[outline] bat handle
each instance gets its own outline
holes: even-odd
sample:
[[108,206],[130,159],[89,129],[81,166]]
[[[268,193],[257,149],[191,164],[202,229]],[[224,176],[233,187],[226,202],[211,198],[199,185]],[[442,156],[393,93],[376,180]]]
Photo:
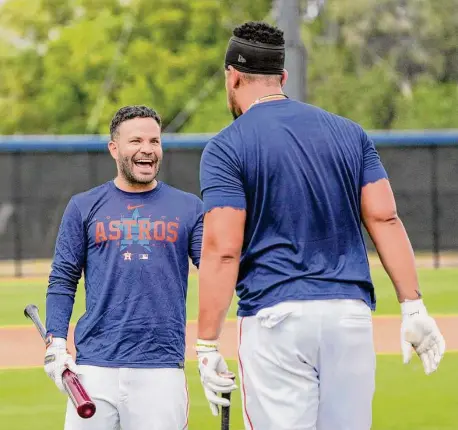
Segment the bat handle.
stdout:
[[[221,409],[221,430],[229,430],[230,428],[230,406],[224,407],[226,406],[222,406]],[[227,393],[222,393],[222,398],[224,398],[230,401],[231,397],[231,392]]]
[[227,393],[222,393],[222,397],[230,401],[231,397],[231,392]]

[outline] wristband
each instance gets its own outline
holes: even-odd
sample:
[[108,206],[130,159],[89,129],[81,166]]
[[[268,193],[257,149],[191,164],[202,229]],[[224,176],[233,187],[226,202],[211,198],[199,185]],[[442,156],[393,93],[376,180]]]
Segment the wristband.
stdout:
[[207,340],[197,339],[195,347],[198,352],[204,352],[217,351],[218,349],[218,341],[216,340]]

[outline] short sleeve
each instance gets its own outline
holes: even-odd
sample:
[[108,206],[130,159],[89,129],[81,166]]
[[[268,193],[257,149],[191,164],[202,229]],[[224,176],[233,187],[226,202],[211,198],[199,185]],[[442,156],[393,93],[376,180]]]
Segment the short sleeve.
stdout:
[[388,178],[387,173],[381,161],[378,153],[373,142],[363,130],[362,135],[363,163],[362,187],[372,182],[375,182],[381,179]]
[[242,179],[242,173],[239,160],[234,149],[229,145],[213,139],[206,146],[201,157],[200,168],[200,185],[204,208],[205,213],[217,207],[230,207],[238,209],[246,209],[246,199]]

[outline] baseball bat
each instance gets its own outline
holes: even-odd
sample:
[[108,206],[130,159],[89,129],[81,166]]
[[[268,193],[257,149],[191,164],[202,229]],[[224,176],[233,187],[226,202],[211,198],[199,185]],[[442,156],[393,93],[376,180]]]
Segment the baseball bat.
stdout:
[[[224,430],[230,430],[230,405],[226,407],[222,406],[221,411],[221,429]],[[229,393],[222,393],[222,397],[230,401],[231,399],[231,392],[227,392]],[[235,380],[235,375],[231,372],[229,372],[230,376],[230,377],[234,382]]]
[[[222,409],[221,414],[221,430],[230,430],[230,406],[224,407],[226,406],[222,406],[221,409]],[[231,392],[227,393],[222,393],[222,397],[229,400],[230,402],[231,396]]]
[[[67,368],[62,374],[64,387],[78,414],[82,418],[90,418],[95,414],[96,410],[95,404],[90,397],[76,375]],[[40,318],[38,308],[35,304],[30,304],[25,307],[24,314],[28,318],[30,318],[39,332],[43,340],[46,341],[46,330]]]

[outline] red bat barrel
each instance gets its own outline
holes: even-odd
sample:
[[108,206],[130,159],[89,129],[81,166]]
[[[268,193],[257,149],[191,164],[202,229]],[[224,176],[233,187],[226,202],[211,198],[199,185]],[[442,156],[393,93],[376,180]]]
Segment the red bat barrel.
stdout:
[[95,405],[81,384],[78,378],[74,373],[67,369],[63,374],[63,382],[67,392],[72,402],[75,406],[77,410],[78,415],[83,418],[91,418],[94,414],[96,410]]
[[[91,399],[85,389],[82,385],[78,378],[74,373],[67,369],[63,373],[63,381],[64,387],[78,414],[82,418],[90,418],[95,414],[96,410],[95,404]],[[46,336],[46,330],[39,316],[39,311],[37,305],[31,304],[26,306],[24,313],[26,317],[31,319],[44,341]]]

